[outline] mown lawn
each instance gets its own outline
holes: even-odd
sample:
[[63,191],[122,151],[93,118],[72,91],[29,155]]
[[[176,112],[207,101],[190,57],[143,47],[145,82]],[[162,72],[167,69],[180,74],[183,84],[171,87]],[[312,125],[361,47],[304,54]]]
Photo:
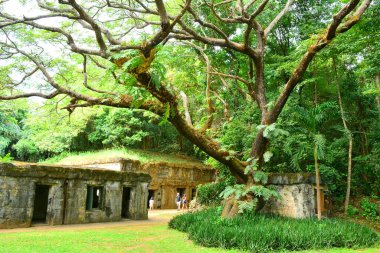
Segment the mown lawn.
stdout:
[[[193,253],[204,252],[244,252],[237,250],[228,250],[202,247],[196,245],[187,239],[187,234],[170,229],[163,223],[158,223],[138,225],[129,225],[127,221],[124,226],[113,227],[108,225],[104,227],[82,227],[66,228],[62,227],[54,228],[46,227],[46,230],[39,229],[35,229],[25,232],[18,232],[0,233],[0,253],[26,253],[34,252],[39,253],[68,252],[72,253],[79,252],[89,252],[96,253],[105,252],[109,253],[118,252],[185,252]],[[301,251],[299,252],[322,253],[380,253],[380,245],[374,248],[351,250],[353,249],[337,249],[310,251]]]

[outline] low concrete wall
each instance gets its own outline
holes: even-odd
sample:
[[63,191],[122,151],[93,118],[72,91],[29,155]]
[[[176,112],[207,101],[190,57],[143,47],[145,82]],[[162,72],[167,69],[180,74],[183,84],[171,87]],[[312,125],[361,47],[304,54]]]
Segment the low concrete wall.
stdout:
[[[140,173],[122,172],[53,166],[31,165],[16,166],[12,164],[0,164],[0,228],[29,227],[32,222],[36,185],[50,185],[48,197],[46,220],[49,225],[82,223],[97,222],[116,221],[121,219],[122,197],[122,187],[127,187],[131,188],[130,197],[129,213],[131,219],[147,219],[147,208],[148,186],[151,179],[149,175]],[[102,205],[99,209],[91,210],[86,210],[87,185],[98,185],[103,187],[103,201]]]
[[268,181],[267,186],[271,186],[279,192],[281,198],[276,200],[271,200],[266,203],[262,211],[264,212],[271,213],[294,218],[307,218],[315,216],[315,202],[313,184],[312,184],[314,179],[312,174],[306,173],[273,173],[268,175]]

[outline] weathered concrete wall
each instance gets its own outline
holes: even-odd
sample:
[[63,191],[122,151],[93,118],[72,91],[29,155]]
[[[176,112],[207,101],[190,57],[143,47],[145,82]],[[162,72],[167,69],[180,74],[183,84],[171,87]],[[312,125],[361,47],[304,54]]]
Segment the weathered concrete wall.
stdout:
[[[82,164],[82,166],[89,167],[105,168],[127,172],[140,172],[148,174],[153,178],[148,188],[154,192],[154,203],[155,208],[176,208],[175,197],[179,189],[183,189],[189,202],[193,198],[192,194],[197,185],[215,181],[215,169],[204,165],[188,164],[179,164],[164,162],[159,162],[142,164],[138,161],[116,157],[111,159],[105,160],[94,161],[89,165]],[[308,173],[271,173],[268,178],[268,185],[274,186],[280,193],[281,199],[274,201],[270,201],[264,206],[263,211],[296,218],[304,218],[314,216],[315,200],[313,186],[315,179],[313,175]],[[132,206],[146,207],[147,201],[142,201],[148,197],[139,191],[142,189],[138,187],[130,191],[136,201]],[[146,214],[133,214],[134,219],[144,218]],[[137,198],[138,194],[144,198]],[[109,216],[103,219],[111,219]]]
[[32,194],[33,196],[33,183],[29,179],[23,178],[17,178],[2,176],[4,177],[0,177],[0,228],[25,227],[30,226],[32,213],[32,209],[27,208],[33,204]]
[[[10,164],[0,164],[0,228],[29,227],[32,222],[34,203],[36,185],[49,185],[49,190],[47,204],[46,222],[50,225],[95,222],[114,221],[121,220],[122,196],[122,187],[127,186],[131,188],[130,205],[130,214],[132,219],[147,219],[147,208],[148,184],[150,180],[149,175],[139,173],[121,172],[50,166],[32,165],[17,166]],[[102,205],[99,209],[86,210],[87,185],[98,185],[103,187],[104,199]]]
[[142,164],[136,160],[127,159],[115,157],[102,160],[95,160],[90,162],[86,161],[88,164],[78,163],[81,167],[90,168],[99,168],[118,171],[131,172],[137,172],[149,174],[152,178],[152,180],[148,187],[149,189],[154,191],[154,208],[176,208],[175,197],[178,189],[185,189],[184,193],[186,194],[189,201],[193,198],[192,193],[193,189],[195,189],[197,185],[208,183],[214,181],[216,177],[216,170],[211,167],[198,163],[185,163],[153,162]]
[[[184,189],[184,193],[186,194],[188,202],[195,196],[192,196],[192,190],[196,188],[197,185],[213,182],[216,176],[216,170],[208,166],[202,165],[180,164],[161,162],[151,163],[143,164],[138,171],[140,172],[149,174],[152,178],[149,188],[150,190],[154,190],[154,195],[155,207],[166,209],[171,209],[176,208],[176,204],[175,199],[178,189]],[[129,168],[133,169],[133,165]]]
[[288,217],[297,218],[306,218],[315,216],[314,207],[315,209],[314,191],[312,183],[313,178],[311,174],[305,173],[271,173],[268,178],[268,186],[274,187],[280,194],[281,198],[276,200],[271,200],[266,203],[262,211],[264,212],[277,214]]
[[130,214],[131,218],[136,220],[147,219],[148,217],[147,207],[148,195],[148,183],[141,183],[131,189],[131,201]]
[[[68,182],[65,217],[64,224],[86,223],[116,221],[121,219],[121,212],[122,194],[120,182],[108,181],[96,181],[92,180],[88,181],[76,180],[71,180]],[[104,187],[104,203],[100,209],[86,210],[87,185],[100,185]]]

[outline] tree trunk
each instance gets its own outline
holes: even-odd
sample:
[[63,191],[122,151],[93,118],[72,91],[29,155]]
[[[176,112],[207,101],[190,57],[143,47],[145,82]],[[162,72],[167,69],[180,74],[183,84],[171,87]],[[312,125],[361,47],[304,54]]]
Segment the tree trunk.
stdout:
[[352,133],[348,127],[345,115],[342,99],[340,91],[340,79],[339,81],[336,65],[336,60],[337,59],[333,58],[333,66],[335,71],[335,75],[337,86],[338,100],[340,111],[341,117],[345,131],[349,141],[348,156],[347,180],[347,184],[345,201],[344,206],[344,213],[347,217],[348,208],[350,197],[351,182],[352,166],[352,152],[353,140]]
[[348,167],[347,182],[347,186],[345,202],[344,207],[344,213],[347,217],[348,208],[350,197],[351,180],[352,164],[352,146],[353,140],[352,135],[349,135],[349,146],[348,163]]
[[222,212],[221,216],[224,218],[231,218],[235,217],[238,213],[239,209],[237,201],[236,201],[234,196],[232,196],[227,199]]
[[377,92],[376,98],[377,106],[379,114],[379,120],[380,118],[380,74],[378,73],[375,78],[376,89],[378,89],[378,94]]
[[315,143],[314,148],[314,152],[315,168],[316,182],[317,200],[317,212],[318,220],[321,220],[321,200],[320,183],[319,171],[318,164],[318,155],[317,146]]

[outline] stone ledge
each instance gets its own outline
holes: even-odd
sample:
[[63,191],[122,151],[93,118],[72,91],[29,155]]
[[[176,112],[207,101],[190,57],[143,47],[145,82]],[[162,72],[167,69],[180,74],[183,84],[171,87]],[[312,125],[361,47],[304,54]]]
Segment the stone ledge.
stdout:
[[19,177],[41,178],[60,179],[73,179],[96,180],[101,180],[105,181],[109,180],[116,181],[127,180],[125,181],[144,182],[151,182],[151,176],[145,173],[125,172],[113,171],[101,169],[86,169],[78,167],[65,166],[49,165],[29,164],[15,165],[11,163],[0,163],[0,176]]
[[[268,180],[267,185],[285,185],[304,184],[315,184],[315,175],[312,173],[269,173],[268,176]],[[322,184],[321,180],[320,183]]]

